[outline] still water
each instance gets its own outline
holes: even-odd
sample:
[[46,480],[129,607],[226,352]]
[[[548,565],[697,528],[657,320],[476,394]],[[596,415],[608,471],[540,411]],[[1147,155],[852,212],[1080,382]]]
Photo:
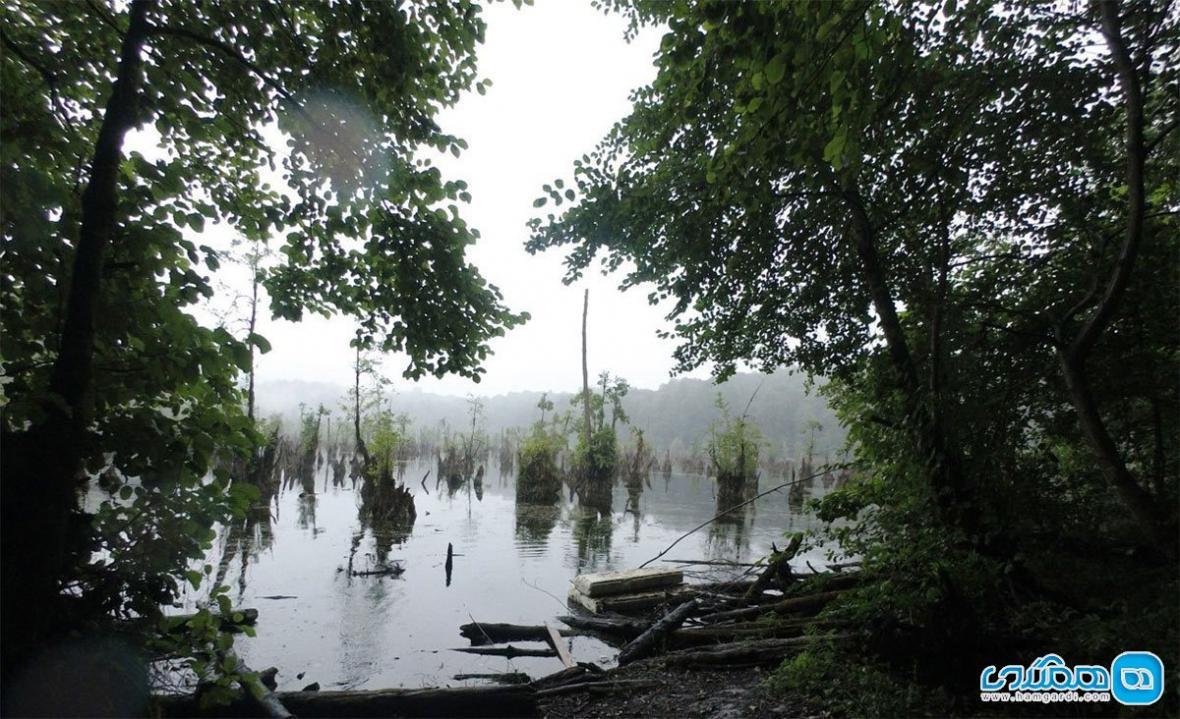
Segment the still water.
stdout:
[[[417,518],[410,533],[379,544],[362,524],[360,484],[329,482],[329,462],[317,474],[314,495],[298,484],[278,491],[261,519],[221,531],[212,561],[236,606],[259,609],[256,638],[238,637],[237,652],[252,668],[279,667],[279,690],[296,690],[316,681],[324,690],[462,685],[453,675],[517,670],[537,676],[560,670],[558,659],[485,657],[449,651],[469,644],[459,634],[459,625],[473,621],[560,625],[554,617],[569,612],[565,598],[573,578],[581,572],[632,569],[659,553],[678,537],[731,505],[719,506],[714,480],[698,475],[653,473],[643,487],[616,485],[610,513],[581,507],[563,488],[563,499],[549,507],[517,504],[514,475],[491,466],[479,489],[468,483],[452,493],[431,476],[421,484],[431,462],[406,465],[402,479],[414,494]],[[804,500],[825,493],[832,483],[818,480],[767,496],[682,540],[664,559],[753,561],[767,554],[773,541],[782,547],[784,533],[813,528],[817,520],[803,513]],[[574,660],[611,664],[615,651],[595,638],[572,637],[570,647]],[[399,577],[354,576],[346,569],[351,554],[355,571],[371,570],[386,552],[406,569]],[[824,566],[823,551],[813,550],[792,562],[800,572]],[[453,571],[448,585],[444,564],[449,543],[454,549]],[[709,570],[715,579],[717,567],[684,567],[690,579]],[[204,588],[186,596],[189,610],[204,598]],[[784,480],[763,477],[760,489],[768,489]],[[657,560],[652,567],[684,566]]]

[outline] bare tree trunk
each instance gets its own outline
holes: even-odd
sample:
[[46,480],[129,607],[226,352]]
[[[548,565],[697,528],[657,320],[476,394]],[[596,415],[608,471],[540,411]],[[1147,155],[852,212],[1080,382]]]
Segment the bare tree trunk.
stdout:
[[361,432],[361,400],[360,383],[362,371],[361,342],[360,334],[358,331],[354,369],[354,432],[356,451],[359,452],[366,467],[369,463],[369,456]]
[[582,331],[582,362],[583,384],[584,422],[583,432],[586,446],[589,451],[592,427],[591,395],[589,387],[588,375],[587,346],[588,288],[584,293],[584,301]]
[[3,510],[2,607],[5,632],[3,669],[7,675],[48,633],[52,622],[58,619],[59,587],[75,542],[67,538],[72,514],[76,509],[77,474],[87,450],[87,435],[93,412],[93,375],[96,309],[100,299],[104,255],[117,226],[117,180],[124,137],[137,121],[140,101],[141,53],[149,26],[147,16],[151,0],[134,0],[130,5],[115,81],[105,108],[90,165],[90,177],[81,199],[82,213],[61,332],[59,349],[52,371],[45,420],[21,435],[5,436],[3,456]]
[[250,368],[248,378],[248,417],[253,427],[255,418],[255,368],[254,364],[255,348],[252,340],[256,326],[259,280],[257,266],[253,270],[251,305],[248,340],[250,344]]

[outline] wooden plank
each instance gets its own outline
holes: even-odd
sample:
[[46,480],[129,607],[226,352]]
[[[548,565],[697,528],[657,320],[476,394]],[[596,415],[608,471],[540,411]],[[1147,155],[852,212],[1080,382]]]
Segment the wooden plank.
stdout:
[[578,575],[574,580],[574,588],[584,595],[594,598],[635,593],[683,584],[683,572],[678,569],[649,568],[614,572],[597,573]]
[[555,651],[565,667],[568,668],[575,666],[575,664],[559,633],[546,623],[543,626],[547,633],[547,640],[549,644]]
[[603,597],[590,597],[573,588],[569,593],[568,600],[596,614],[616,612],[625,614],[631,612],[643,611],[667,603],[680,603],[695,595],[693,591],[683,587],[678,587],[672,590]]

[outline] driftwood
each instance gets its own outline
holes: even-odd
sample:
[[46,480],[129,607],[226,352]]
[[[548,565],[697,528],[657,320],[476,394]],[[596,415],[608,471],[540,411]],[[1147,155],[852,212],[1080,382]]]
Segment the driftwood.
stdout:
[[627,644],[620,652],[617,663],[621,666],[650,655],[656,651],[668,634],[679,627],[697,607],[697,601],[693,599],[678,606],[654,623],[638,637]]
[[749,588],[742,598],[742,605],[752,604],[765,590],[771,582],[785,573],[789,578],[790,572],[789,561],[794,558],[802,543],[802,535],[796,535],[791,540],[786,548],[781,552],[776,552],[769,557],[765,568],[755,581]]
[[568,650],[562,641],[558,632],[547,624],[545,624],[544,628],[546,632],[546,639],[550,647],[554,650],[564,666],[568,668],[576,666]]
[[699,617],[696,620],[703,624],[713,624],[726,621],[748,619],[757,617],[769,612],[784,614],[789,613],[812,614],[817,612],[842,593],[842,589],[814,594],[793,597],[771,604],[723,611]]
[[749,589],[753,584],[753,580],[738,579],[731,581],[722,581],[693,584],[688,585],[689,589],[701,593],[720,593],[734,595],[739,595]]
[[619,636],[628,639],[637,637],[645,631],[650,623],[646,621],[623,617],[592,617],[572,615],[556,617],[558,620],[570,627],[606,634]]
[[354,570],[349,573],[354,577],[371,576],[399,576],[405,572],[405,568],[400,565],[393,565],[386,567],[381,567],[371,570]]
[[601,680],[606,673],[595,665],[587,663],[580,663],[572,667],[566,668],[558,672],[539,678],[532,682],[532,687],[539,690],[576,683]]
[[523,649],[510,645],[505,647],[488,647],[484,646],[455,648],[451,650],[454,651],[481,655],[502,656],[509,658],[518,657],[554,657],[558,655],[553,649]]
[[833,627],[837,624],[827,621],[819,621],[813,618],[805,618],[797,620],[779,621],[768,624],[734,624],[689,628],[681,628],[671,633],[668,638],[668,643],[677,648],[683,648],[712,645],[753,639],[797,637],[803,635],[809,627]]
[[754,563],[730,561],[731,560],[697,560],[675,559],[661,559],[662,562],[673,563],[687,565],[714,566],[739,567],[756,567],[761,565]]
[[[518,641],[548,641],[548,633],[545,626],[537,625],[520,625],[504,623],[493,623],[474,622],[460,626],[460,635],[472,642],[473,647],[503,642]],[[568,629],[560,632],[561,636],[573,636],[579,633]]]
[[803,650],[820,641],[845,639],[847,635],[835,635],[828,637],[818,637],[808,636],[789,638],[760,640],[722,644],[711,647],[670,652],[657,659],[668,666],[689,667],[714,666],[762,666],[776,664],[787,656]]
[[[283,692],[276,695],[280,702],[300,717],[534,717],[539,715],[535,691],[528,685],[436,689],[395,689],[360,691]],[[227,705],[201,709],[197,698],[192,696],[168,696],[156,698],[164,717],[248,717],[257,715],[257,706],[243,697]]]
[[259,676],[251,672],[243,666],[242,667],[247,673],[239,682],[240,686],[267,715],[273,719],[291,719],[295,716],[276,695],[273,691],[262,682]]
[[498,684],[511,685],[529,684],[532,680],[528,674],[512,671],[514,672],[460,674],[454,675],[453,679],[457,681],[474,680],[488,680]]
[[626,690],[660,686],[660,682],[648,680],[598,680],[568,684],[546,689],[537,690],[537,695],[541,697],[588,691],[592,693],[605,693]]

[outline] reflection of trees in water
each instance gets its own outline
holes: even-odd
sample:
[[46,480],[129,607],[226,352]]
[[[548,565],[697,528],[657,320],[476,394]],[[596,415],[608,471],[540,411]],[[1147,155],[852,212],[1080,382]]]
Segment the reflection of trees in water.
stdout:
[[[708,540],[709,553],[711,557],[724,558],[740,558],[747,552],[756,514],[756,501],[734,511],[726,513],[710,525]],[[758,494],[758,479],[756,475],[752,479],[745,481],[717,481],[715,486],[716,494],[715,515],[719,515],[750,500]]]
[[581,506],[576,509],[573,532],[578,554],[578,570],[593,569],[608,562],[610,557],[613,528],[613,520],[608,503],[607,511],[600,511],[588,506]]
[[[710,525],[707,543],[709,557],[739,559],[745,556],[748,550],[755,517],[753,504],[730,513],[718,519]],[[718,513],[734,505],[729,503],[722,507],[719,497]]]
[[515,536],[520,542],[530,545],[538,546],[545,545],[560,516],[560,507],[553,505],[543,505],[522,503],[518,500],[515,507]]
[[363,480],[359,494],[361,502],[357,512],[362,532],[367,530],[373,535],[377,563],[385,563],[394,544],[401,545],[408,539],[417,517],[412,495],[406,487],[388,474],[383,477]]
[[306,493],[299,494],[297,506],[297,526],[301,529],[312,529],[314,533],[316,529],[316,511],[317,497],[314,492]]
[[269,549],[273,542],[273,531],[269,504],[260,504],[251,508],[244,517],[228,525],[223,536],[223,547],[216,574],[214,586],[223,585],[231,565],[240,557],[240,567],[237,579],[238,597],[242,597],[246,590],[248,568],[251,560],[257,560],[260,553]]

